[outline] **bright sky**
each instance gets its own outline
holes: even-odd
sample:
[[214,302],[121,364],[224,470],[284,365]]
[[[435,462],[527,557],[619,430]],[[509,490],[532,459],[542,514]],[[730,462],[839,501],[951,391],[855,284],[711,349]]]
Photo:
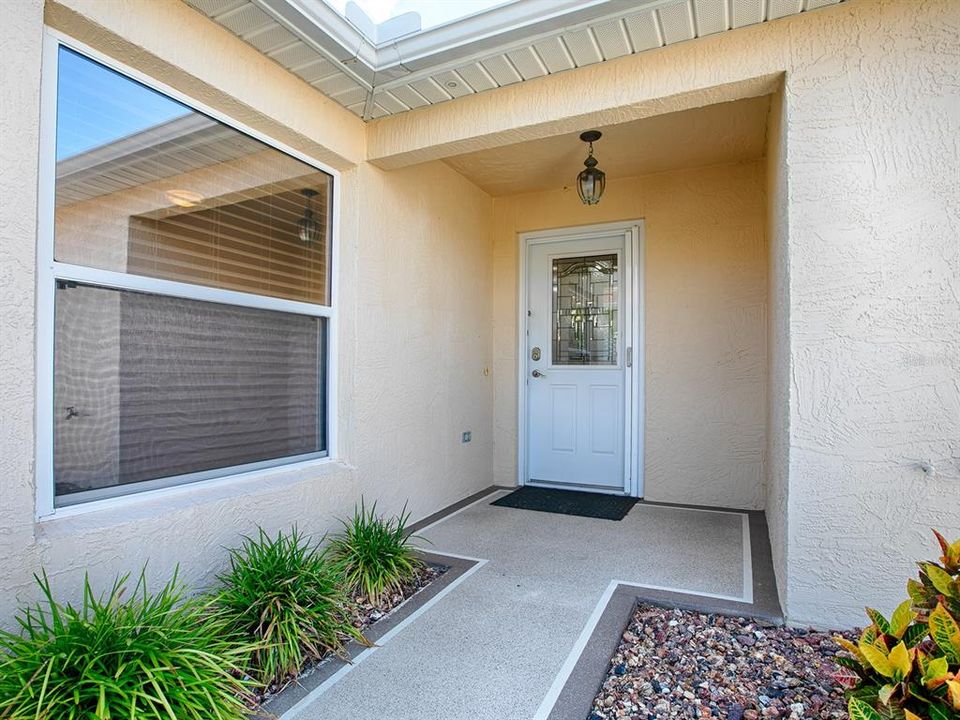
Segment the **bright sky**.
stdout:
[[[374,22],[378,24],[390,18],[406,12],[417,12],[421,15],[422,27],[425,29],[499,5],[504,4],[507,0],[353,0]],[[326,2],[343,14],[348,0],[326,0]]]

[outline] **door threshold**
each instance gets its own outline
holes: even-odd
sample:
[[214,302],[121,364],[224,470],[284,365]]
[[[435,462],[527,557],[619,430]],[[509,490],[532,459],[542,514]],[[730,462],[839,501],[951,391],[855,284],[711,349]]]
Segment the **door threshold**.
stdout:
[[530,479],[524,485],[549,489],[561,490],[579,492],[585,492],[623,496],[627,496],[630,494],[622,489],[612,489],[608,487],[591,485],[564,483],[560,483]]

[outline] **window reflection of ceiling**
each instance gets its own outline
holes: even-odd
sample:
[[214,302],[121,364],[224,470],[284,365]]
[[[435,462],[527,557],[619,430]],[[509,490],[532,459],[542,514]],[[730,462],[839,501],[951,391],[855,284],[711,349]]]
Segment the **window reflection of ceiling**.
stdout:
[[69,204],[139,186],[167,177],[172,177],[212,165],[238,159],[265,150],[263,144],[202,115],[191,114],[58,162],[57,167],[57,205]]

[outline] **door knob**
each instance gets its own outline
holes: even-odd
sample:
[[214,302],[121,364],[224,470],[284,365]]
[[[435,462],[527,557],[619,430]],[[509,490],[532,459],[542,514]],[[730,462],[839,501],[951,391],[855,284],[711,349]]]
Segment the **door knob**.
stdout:
[[543,377],[546,375],[535,368],[531,373],[534,378],[538,378]]

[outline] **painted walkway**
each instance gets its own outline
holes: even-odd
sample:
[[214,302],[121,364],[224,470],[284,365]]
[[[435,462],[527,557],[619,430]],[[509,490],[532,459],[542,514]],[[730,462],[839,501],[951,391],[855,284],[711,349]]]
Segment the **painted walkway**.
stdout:
[[548,514],[493,506],[488,503],[506,493],[500,490],[427,527],[418,534],[430,541],[422,546],[430,552],[485,560],[462,577],[434,604],[402,626],[380,646],[282,716],[282,720],[524,720],[546,717],[581,647],[583,631],[595,622],[612,580],[750,603],[752,596],[749,527],[746,514],[638,504],[622,522]]

